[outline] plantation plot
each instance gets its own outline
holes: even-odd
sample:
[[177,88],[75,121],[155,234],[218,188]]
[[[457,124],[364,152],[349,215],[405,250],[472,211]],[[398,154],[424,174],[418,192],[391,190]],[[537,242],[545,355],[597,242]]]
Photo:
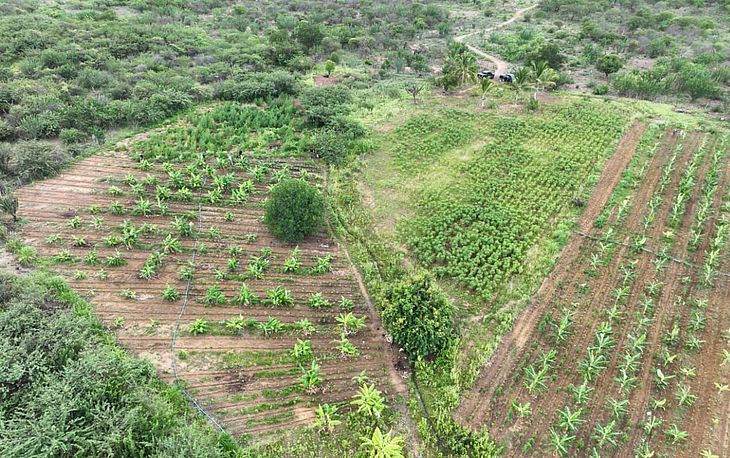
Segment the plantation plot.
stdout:
[[310,423],[319,402],[335,404],[349,400],[363,378],[387,390],[388,368],[379,320],[370,313],[349,265],[336,243],[323,231],[292,247],[273,239],[261,221],[268,188],[288,176],[319,184],[319,170],[311,163],[287,157],[299,140],[289,125],[292,114],[290,106],[272,106],[268,110],[224,104],[207,112],[190,116],[188,125],[171,127],[131,146],[131,151],[108,152],[85,160],[61,176],[19,190],[20,216],[26,220],[19,237],[45,259],[79,291],[90,298],[105,323],[117,331],[118,339],[132,351],[152,358],[164,379],[183,381],[194,398],[232,434],[268,431]]
[[730,226],[730,136],[649,127],[632,160],[603,212],[593,221],[584,220],[568,244],[554,270],[508,334],[457,411],[458,419],[475,428],[484,426],[507,447],[507,456],[545,456],[547,450],[559,456],[726,456],[730,454],[728,421],[730,344],[728,300],[730,293],[730,256],[727,249]]

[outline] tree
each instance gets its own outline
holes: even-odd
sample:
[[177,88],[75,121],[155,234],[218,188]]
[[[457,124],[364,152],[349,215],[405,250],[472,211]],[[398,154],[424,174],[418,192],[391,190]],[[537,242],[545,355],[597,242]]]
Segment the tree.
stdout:
[[0,194],[0,210],[12,216],[14,222],[17,222],[18,198],[12,193],[3,194],[5,195]]
[[322,223],[324,219],[324,200],[320,192],[314,187],[302,180],[296,179],[286,179],[275,186],[265,204],[264,222],[274,236],[290,243],[295,243],[312,234]]
[[324,36],[319,25],[305,20],[298,23],[293,35],[295,38],[308,53],[313,49],[319,46]]
[[463,84],[469,81],[474,82],[476,81],[476,75],[478,68],[476,57],[473,53],[467,50],[468,51],[457,54],[453,59],[452,66],[452,70],[460,83]]
[[450,343],[453,333],[452,321],[453,307],[427,274],[422,273],[417,275],[408,277],[392,285],[384,294],[384,300],[383,321],[396,343],[406,350],[409,355],[414,358],[422,358],[440,352]]
[[361,437],[361,446],[365,451],[367,457],[372,458],[403,458],[402,450],[403,448],[403,438],[399,436],[391,436],[391,431],[383,435],[379,428],[376,427],[371,437]]
[[558,45],[554,43],[548,43],[543,45],[535,51],[527,55],[525,61],[528,66],[535,62],[545,62],[551,68],[557,71],[560,70],[566,60]]
[[416,99],[418,95],[422,92],[423,88],[423,86],[415,82],[410,82],[406,83],[405,88],[406,92],[411,95],[413,99],[413,103],[416,104],[417,100]]
[[624,63],[620,56],[614,53],[612,54],[607,54],[598,58],[596,62],[596,69],[601,72],[605,74],[607,79],[609,75],[617,72],[623,67]]
[[494,91],[496,87],[496,85],[491,79],[487,78],[482,78],[479,83],[479,88],[481,95],[481,108],[484,108],[487,98],[487,94]]
[[330,77],[332,73],[335,69],[336,65],[332,60],[326,60],[325,65],[326,77]]
[[535,92],[533,96],[533,100],[537,100],[538,93],[541,92],[550,87],[554,87],[558,78],[558,73],[545,62],[532,62],[530,70],[532,79],[535,87]]

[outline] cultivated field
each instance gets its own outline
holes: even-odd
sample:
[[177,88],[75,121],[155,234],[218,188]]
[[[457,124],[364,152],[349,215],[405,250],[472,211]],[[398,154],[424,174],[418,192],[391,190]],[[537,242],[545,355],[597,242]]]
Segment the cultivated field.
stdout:
[[[694,456],[730,456],[730,256],[727,249],[730,230],[730,138],[725,134],[686,131],[658,125],[639,125],[630,130],[616,156],[608,164],[577,228],[553,270],[505,338],[456,412],[457,420],[473,428],[487,428],[492,436],[506,445],[506,456]],[[610,198],[604,193],[616,186]]]
[[290,125],[294,110],[290,105],[261,109],[233,104],[219,106],[122,145],[116,150],[85,159],[58,177],[19,189],[20,217],[26,221],[19,234],[82,294],[88,296],[106,325],[116,330],[118,340],[133,352],[151,358],[165,380],[181,379],[192,396],[231,434],[260,433],[311,423],[317,404],[349,401],[359,384],[352,377],[363,375],[382,390],[389,391],[388,359],[384,359],[383,333],[345,254],[324,230],[295,247],[274,240],[262,222],[263,202],[271,185],[288,176],[323,184],[322,170],[309,162],[286,157],[291,145],[298,140]]

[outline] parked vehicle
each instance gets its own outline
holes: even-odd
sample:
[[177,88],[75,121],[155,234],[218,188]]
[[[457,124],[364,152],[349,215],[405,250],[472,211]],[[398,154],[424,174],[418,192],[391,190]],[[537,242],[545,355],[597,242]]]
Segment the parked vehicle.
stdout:
[[503,82],[511,83],[515,81],[515,77],[514,74],[508,73],[504,74],[500,74],[499,76],[499,80]]
[[477,73],[477,77],[480,79],[486,78],[490,79],[494,79],[495,75],[494,72],[486,70],[485,70]]

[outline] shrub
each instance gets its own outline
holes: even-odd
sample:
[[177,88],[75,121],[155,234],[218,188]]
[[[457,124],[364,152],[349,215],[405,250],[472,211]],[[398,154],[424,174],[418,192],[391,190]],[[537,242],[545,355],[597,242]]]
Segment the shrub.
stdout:
[[305,120],[307,124],[312,127],[322,127],[328,125],[336,118],[348,114],[350,110],[348,105],[351,101],[351,97],[350,93],[347,89],[337,86],[326,86],[324,87],[310,88],[302,94],[301,100],[305,113]]
[[430,355],[437,354],[447,346],[451,340],[453,333],[452,320],[453,308],[444,295],[427,274],[422,273],[417,275],[408,277],[392,285],[384,294],[384,300],[385,306],[382,314],[383,322],[395,341],[399,345],[413,358],[422,358]]
[[324,200],[320,192],[314,187],[301,180],[291,179],[285,179],[274,187],[269,198],[265,204],[264,222],[275,236],[290,243],[295,243],[312,234],[322,223],[324,219]]
[[51,177],[59,172],[69,159],[67,155],[61,151],[56,149],[49,145],[35,142],[16,143],[16,155],[14,169],[22,181],[26,182]]
[[292,75],[284,71],[276,71],[265,73],[254,73],[248,74],[242,77],[236,77],[219,84],[215,91],[215,96],[223,100],[228,100],[242,102],[253,102],[258,99],[274,98],[280,95],[291,94],[296,93],[296,80]]

